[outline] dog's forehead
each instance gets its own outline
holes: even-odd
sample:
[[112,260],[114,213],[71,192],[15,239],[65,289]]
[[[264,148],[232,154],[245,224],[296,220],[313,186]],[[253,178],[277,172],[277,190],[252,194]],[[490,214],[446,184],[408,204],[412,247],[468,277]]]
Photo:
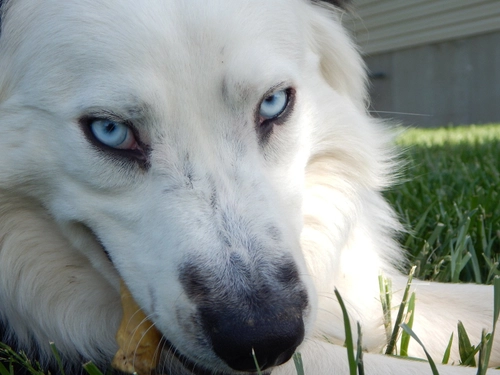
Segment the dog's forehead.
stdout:
[[[66,80],[53,90],[65,90],[63,97],[70,98],[72,92],[89,87],[92,95],[111,96],[107,91],[111,88],[115,91],[151,98],[158,95],[162,91],[174,92],[181,88],[186,95],[207,95],[205,88],[221,87],[229,90],[240,82],[242,87],[256,84],[260,91],[266,90],[278,80],[283,71],[302,59],[306,37],[303,33],[301,11],[307,9],[304,0],[198,0],[194,1],[174,0],[152,0],[145,2],[130,0],[116,0],[76,1],[54,0],[34,1],[18,0],[12,2],[7,14],[4,37],[10,41],[14,54],[20,58],[12,64],[26,83],[27,90],[31,92],[33,87],[51,87],[63,75]],[[38,74],[29,62],[35,58],[44,75]],[[50,96],[38,92],[36,100],[49,100]],[[33,85],[34,80],[45,80],[38,85]],[[144,86],[145,75],[149,84]]]
[[[185,65],[189,60],[209,64],[211,56],[226,57],[236,46],[248,46],[260,46],[261,51],[253,51],[257,58],[265,58],[267,44],[286,56],[300,55],[297,50],[301,33],[299,10],[287,4],[294,2],[303,5],[301,0],[242,0],[166,1],[154,0],[143,2],[128,0],[82,1],[47,0],[38,2],[18,0],[13,2],[7,13],[7,35],[11,29],[13,44],[24,44],[28,40],[37,45],[36,52],[41,55],[57,53],[59,62],[64,58],[97,58],[96,65],[102,58],[109,61],[121,59],[121,63],[136,61],[156,65],[179,63]],[[78,70],[77,64],[73,69]]]

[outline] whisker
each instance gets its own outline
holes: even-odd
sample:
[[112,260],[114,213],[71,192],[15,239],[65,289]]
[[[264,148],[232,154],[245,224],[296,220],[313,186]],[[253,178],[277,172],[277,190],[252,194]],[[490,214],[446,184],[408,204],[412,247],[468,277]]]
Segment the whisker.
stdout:
[[[160,373],[166,373],[164,374],[172,373],[172,371],[167,372],[165,371],[167,367],[167,358],[169,361],[171,366],[172,362],[172,361],[171,357],[166,356],[162,356],[164,357],[162,362],[160,362]],[[167,345],[167,342],[163,337],[157,348],[159,351],[158,355],[162,355],[165,351],[165,349]]]
[[[130,346],[132,344],[132,340],[140,326],[148,319],[146,318],[144,318],[140,323],[136,325],[132,332],[129,343],[127,345],[126,352],[129,352]],[[128,322],[127,323],[126,329],[128,333],[128,329],[132,321],[132,318],[142,311],[140,310],[142,309],[138,308],[135,313],[131,315]]]
[[387,111],[371,110],[370,109],[369,113],[391,114],[404,115],[412,116],[429,117],[433,117],[433,115],[429,114],[416,113],[404,112]]
[[[139,347],[141,342],[149,331],[152,329],[156,329],[155,323],[151,322],[148,317],[147,315],[138,325],[134,333],[135,334],[141,325],[149,320],[152,324],[145,330],[141,336],[141,337],[137,342],[134,352],[133,360],[133,364],[134,366],[137,351]],[[157,350],[159,345],[158,344],[156,349],[155,347],[155,352],[150,364],[151,369],[152,368],[156,357]]]

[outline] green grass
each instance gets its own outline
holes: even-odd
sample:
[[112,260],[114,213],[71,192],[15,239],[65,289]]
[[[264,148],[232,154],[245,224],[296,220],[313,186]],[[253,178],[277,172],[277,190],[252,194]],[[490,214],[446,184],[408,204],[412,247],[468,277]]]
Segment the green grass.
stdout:
[[[411,265],[416,266],[415,277],[446,282],[469,282],[495,284],[493,332],[488,334],[483,331],[481,343],[471,343],[461,322],[457,322],[457,334],[462,364],[478,366],[478,374],[485,374],[492,346],[496,320],[500,306],[500,279],[494,277],[499,275],[500,233],[500,125],[490,125],[435,129],[409,129],[396,141],[405,152],[406,167],[400,177],[401,183],[386,193],[387,199],[392,203],[407,231],[400,239],[409,256]],[[433,374],[439,374],[434,362],[425,349],[425,344],[420,341],[411,328],[411,323],[399,325],[400,319],[393,326],[403,329],[400,352],[403,356],[410,337],[423,347]],[[442,362],[447,364],[453,336],[451,337]],[[387,283],[381,282],[381,295],[387,290]],[[410,300],[406,311],[411,312],[415,303]],[[479,352],[478,364],[474,359]]]
[[452,128],[442,128],[433,130],[417,129],[410,129],[398,139],[398,143],[406,149],[404,156],[407,164],[401,176],[402,182],[386,193],[408,231],[400,240],[409,254],[411,263],[417,265],[415,277],[441,281],[491,283],[494,276],[499,274],[498,267],[500,246],[500,125],[489,125]]
[[[436,281],[457,282],[495,283],[495,299],[491,301],[494,306],[494,328],[500,309],[500,283],[498,266],[500,247],[500,125],[490,125],[435,129],[408,129],[396,141],[404,151],[403,156],[405,167],[400,176],[400,183],[385,194],[396,210],[407,232],[401,235],[400,241],[408,253],[410,260],[408,267],[410,284],[412,276]],[[409,340],[416,340],[422,347],[429,363],[429,373],[439,375],[435,360],[426,352],[425,345],[412,330],[412,317],[416,302],[414,294],[408,296],[408,286],[402,301],[393,301],[401,307],[393,321],[390,314],[392,293],[390,281],[381,276],[379,282],[381,297],[381,308],[385,315],[388,346],[385,353],[406,356]],[[485,374],[492,346],[494,333],[483,332],[481,343],[471,343],[466,330],[460,322],[455,322],[462,364],[478,366],[477,375]],[[347,354],[351,375],[361,375],[353,353],[355,349],[352,339],[346,339]],[[445,353],[442,362],[447,364],[453,335],[447,348],[442,348]],[[344,317],[347,338],[351,336],[348,317]],[[399,353],[395,349],[396,339],[401,334]],[[480,353],[477,363],[475,356]],[[341,297],[337,295],[341,305]]]
[[[414,277],[440,281],[493,283],[495,275],[500,275],[498,268],[500,249],[500,125],[429,129],[409,129],[396,141],[405,151],[403,155],[406,165],[400,176],[400,183],[385,194],[394,207],[408,232],[401,235],[400,241],[407,251],[412,265],[416,265]],[[484,340],[480,344],[467,342],[465,331],[459,328],[456,337],[462,344],[465,360],[470,357],[470,353],[481,349],[482,356],[479,361],[479,373],[484,374],[483,364],[488,362],[483,357],[489,357],[488,340],[491,336],[484,333]],[[43,375],[42,371],[25,357],[0,346],[0,357],[5,358],[0,363],[0,375],[13,375],[11,362],[19,362],[31,366],[32,374]],[[363,374],[361,352],[349,352],[352,373]],[[410,321],[403,328],[405,338],[401,353],[410,338],[414,339]],[[499,295],[495,300],[496,315],[500,309],[500,283],[497,279]],[[293,357],[300,374],[302,370],[300,355]],[[387,293],[391,286],[381,281],[381,293]],[[93,366],[87,365],[89,374],[99,374]],[[411,311],[414,298],[410,297],[406,311]],[[361,347],[360,341],[356,346],[351,337],[350,348]],[[394,336],[388,329],[388,337]],[[390,299],[385,301],[390,306]]]

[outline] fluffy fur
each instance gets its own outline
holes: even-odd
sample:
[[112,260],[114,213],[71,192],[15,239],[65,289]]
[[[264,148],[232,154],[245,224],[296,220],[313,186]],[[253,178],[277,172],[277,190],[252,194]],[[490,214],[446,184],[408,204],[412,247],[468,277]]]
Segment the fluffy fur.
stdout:
[[[10,0],[3,4],[0,43],[0,323],[3,339],[50,365],[49,341],[54,341],[69,365],[76,369],[83,360],[107,364],[117,348],[114,338],[121,316],[118,287],[122,277],[139,303],[165,337],[160,371],[171,374],[244,374],[252,370],[246,364],[250,344],[272,374],[294,375],[293,361],[285,362],[299,343],[307,374],[346,374],[347,366],[342,315],[333,291],[336,286],[347,304],[352,322],[360,321],[366,350],[366,374],[428,374],[428,364],[378,355],[386,343],[377,280],[381,272],[393,280],[394,301],[399,301],[406,278],[399,273],[405,255],[392,238],[400,228],[393,211],[381,195],[396,167],[387,129],[366,112],[365,74],[361,58],[340,24],[342,0],[327,4],[309,0],[206,0],[202,1],[62,0]],[[474,342],[492,325],[492,287],[414,282],[417,299],[414,329],[433,357],[440,359],[458,320],[463,321]],[[122,150],[103,145],[92,130],[96,121],[104,119],[125,127],[133,142]],[[287,92],[288,106],[283,114],[269,121],[259,111],[262,101],[276,92]],[[475,369],[442,367],[440,374],[474,374]],[[409,355],[423,357],[420,347],[412,340]],[[500,365],[500,353],[495,345],[491,365]],[[450,361],[459,363],[456,339]],[[268,354],[285,341],[290,343],[276,355]]]

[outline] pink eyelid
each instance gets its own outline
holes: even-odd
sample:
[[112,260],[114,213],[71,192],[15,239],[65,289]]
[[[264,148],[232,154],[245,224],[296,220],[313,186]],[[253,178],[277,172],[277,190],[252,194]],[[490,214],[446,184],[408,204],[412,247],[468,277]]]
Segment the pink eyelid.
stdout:
[[124,142],[120,145],[116,147],[117,149],[128,150],[136,150],[141,149],[136,140],[132,130],[129,127],[127,134],[127,136]]

